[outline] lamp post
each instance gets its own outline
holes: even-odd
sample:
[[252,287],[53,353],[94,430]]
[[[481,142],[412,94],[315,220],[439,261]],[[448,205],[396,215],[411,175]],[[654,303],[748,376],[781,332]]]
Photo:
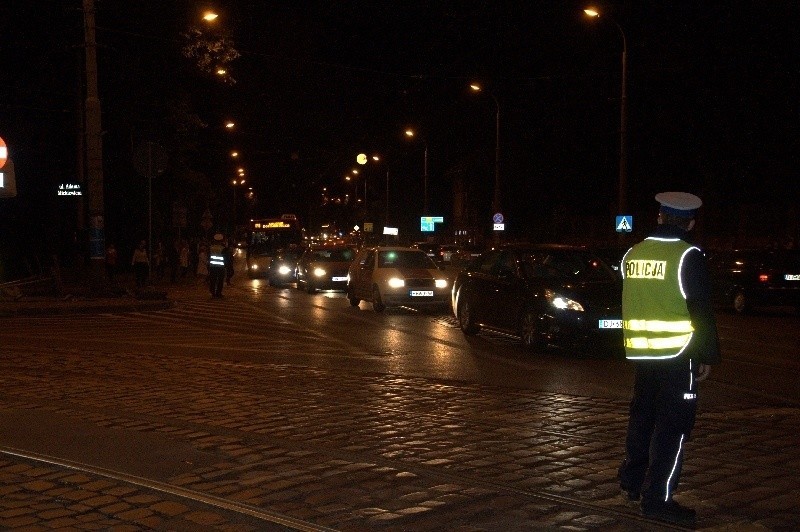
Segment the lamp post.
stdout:
[[242,177],[244,172],[240,172],[240,179],[234,179],[231,181],[233,190],[233,197],[232,220],[232,233],[235,237],[236,229],[236,222],[237,200],[237,187],[244,185],[246,181]]
[[[387,165],[385,188],[385,225],[388,226],[389,220],[389,170]],[[381,160],[381,156],[377,155],[373,155],[369,157],[364,153],[359,153],[356,158],[357,163],[362,166],[367,164],[371,158],[374,163],[379,163]],[[365,208],[368,208],[367,201],[367,174],[365,174],[364,181],[364,194]]]
[[[495,122],[495,165],[494,190],[492,207],[493,215],[501,212],[500,177],[500,107],[499,102],[494,94],[489,93],[494,102],[496,107]],[[470,87],[474,92],[482,92],[482,87],[477,84],[471,84]],[[494,238],[495,244],[499,243],[500,231],[494,231]]]
[[[624,215],[626,210],[627,164],[627,55],[627,40],[624,32],[619,23],[609,15],[603,15],[617,27],[622,38],[621,71],[620,121],[619,138],[619,169],[618,192],[618,214]],[[593,18],[600,18],[601,14],[598,10],[592,8],[583,10],[586,15]]]
[[[423,171],[424,202],[423,211],[423,216],[428,216],[428,148],[427,141],[423,141],[424,148]],[[405,133],[407,137],[412,138],[416,136],[415,130],[411,129],[407,129]]]

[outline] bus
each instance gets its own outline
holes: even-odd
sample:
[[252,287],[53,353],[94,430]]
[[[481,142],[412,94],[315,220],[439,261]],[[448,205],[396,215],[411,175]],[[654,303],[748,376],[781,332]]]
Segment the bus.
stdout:
[[281,250],[292,248],[301,248],[303,243],[303,236],[297,216],[293,214],[283,214],[279,218],[261,219],[251,220],[247,242],[246,259],[247,270],[249,278],[268,277],[269,267],[273,257]]

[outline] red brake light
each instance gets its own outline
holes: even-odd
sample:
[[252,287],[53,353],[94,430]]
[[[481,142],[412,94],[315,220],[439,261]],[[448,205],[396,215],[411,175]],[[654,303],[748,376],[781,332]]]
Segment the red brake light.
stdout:
[[763,274],[759,274],[759,281],[762,282],[768,282],[769,280],[769,275],[767,274],[761,273]]

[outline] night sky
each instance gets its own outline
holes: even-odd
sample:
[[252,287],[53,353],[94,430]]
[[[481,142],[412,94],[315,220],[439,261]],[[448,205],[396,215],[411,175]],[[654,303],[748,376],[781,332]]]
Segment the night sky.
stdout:
[[[146,182],[134,171],[133,154],[143,141],[159,142],[169,153],[169,167],[154,183],[154,206],[159,234],[170,235],[172,205],[177,201],[188,207],[190,234],[201,211],[209,206],[220,226],[230,214],[232,165],[227,152],[238,148],[257,198],[247,214],[263,216],[297,211],[309,227],[335,217],[342,225],[373,219],[382,223],[386,170],[390,176],[390,216],[409,234],[422,210],[424,145],[428,148],[429,213],[452,219],[454,185],[465,191],[470,220],[488,233],[494,175],[496,98],[500,111],[502,209],[509,223],[509,237],[567,241],[581,235],[608,239],[617,200],[621,34],[610,18],[590,19],[581,12],[588,4],[571,0],[541,2],[471,1],[407,2],[226,0],[206,3],[221,14],[213,30],[197,20],[204,3],[185,0],[132,2],[97,0],[99,86],[102,109],[107,238],[124,241],[140,239],[147,226]],[[746,243],[798,235],[800,188],[798,184],[798,22],[800,5],[792,0],[727,2],[606,2],[593,4],[620,25],[628,45],[628,205],[637,229],[648,229],[655,214],[654,194],[667,189],[699,193],[706,205],[701,221],[702,237],[711,244]],[[83,24],[80,0],[51,0],[44,2],[3,2],[0,11],[0,129],[16,165],[18,199],[0,199],[0,245],[6,250],[19,246],[60,251],[75,229],[77,204],[54,196],[57,183],[77,180],[81,170],[78,144],[83,82]],[[240,55],[228,66],[233,85],[201,72],[180,50],[191,27],[228,38]],[[342,177],[353,168],[358,152],[380,153],[384,162],[366,167],[368,210],[321,208],[322,186],[332,195],[349,191]],[[415,140],[404,139],[403,130],[411,125],[419,134]],[[467,85],[478,80],[487,91],[475,95]],[[226,118],[238,123],[235,133],[223,130]],[[447,224],[438,236],[445,238],[453,227]]]

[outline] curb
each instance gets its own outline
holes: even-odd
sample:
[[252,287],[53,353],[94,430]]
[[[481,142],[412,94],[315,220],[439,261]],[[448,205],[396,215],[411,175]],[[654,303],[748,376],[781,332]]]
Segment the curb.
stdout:
[[57,315],[80,314],[115,313],[164,310],[174,307],[174,302],[170,300],[153,300],[149,301],[131,300],[124,301],[103,300],[99,301],[48,301],[26,302],[0,302],[0,317]]

